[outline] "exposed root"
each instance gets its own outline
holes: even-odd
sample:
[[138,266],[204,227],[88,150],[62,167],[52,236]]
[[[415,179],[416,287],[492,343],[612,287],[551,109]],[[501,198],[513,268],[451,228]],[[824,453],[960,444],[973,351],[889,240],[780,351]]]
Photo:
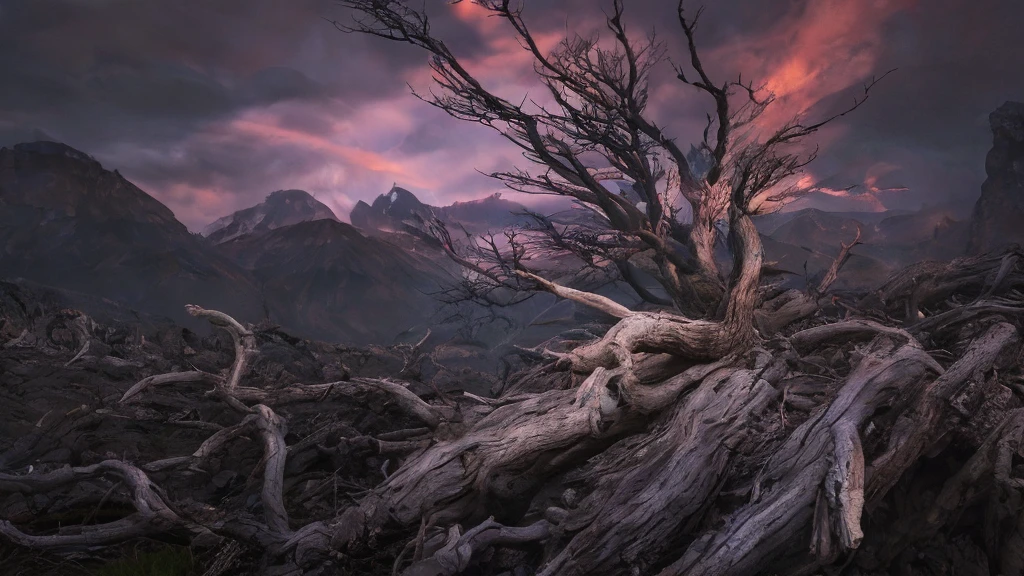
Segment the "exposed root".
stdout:
[[620,321],[597,342],[579,347],[563,357],[577,373],[590,373],[598,367],[613,368],[620,364],[623,354],[648,353],[666,353],[697,361],[717,360],[730,354],[752,340],[753,334],[749,327],[702,320],[692,320],[672,314],[638,312]]
[[22,475],[0,474],[0,491],[32,494],[45,492],[105,474],[114,474],[128,487],[131,501],[137,512],[123,519],[102,524],[62,527],[57,534],[41,536],[27,534],[16,528],[10,521],[0,520],[0,535],[21,546],[64,551],[114,544],[138,537],[161,533],[177,528],[185,528],[197,535],[208,534],[207,530],[184,520],[167,505],[160,490],[142,470],[124,462],[113,460],[108,460],[90,466],[74,468],[66,467],[47,473]]
[[[863,504],[864,459],[857,432],[878,409],[896,407],[904,386],[919,386],[928,373],[942,371],[920,348],[904,345],[897,348],[883,340],[876,343],[843,385],[837,397],[825,411],[801,425],[773,455],[760,476],[750,503],[736,511],[721,529],[706,535],[692,544],[681,558],[663,571],[662,575],[731,575],[756,574],[769,562],[785,552],[786,547],[800,541],[795,536],[812,525],[820,487],[825,490],[831,537],[839,537],[838,549],[852,549],[859,545],[862,535],[859,525]],[[815,547],[820,551],[832,550],[827,535],[821,534]]]
[[496,522],[491,517],[462,535],[459,526],[454,526],[449,530],[447,538],[442,548],[433,554],[430,558],[416,562],[402,572],[402,576],[454,576],[461,573],[469,567],[474,554],[499,544],[512,545],[546,540],[550,535],[550,524],[544,519],[528,526],[520,527],[506,527]]
[[[521,374],[509,396],[488,399],[466,393],[433,405],[413,393],[415,384],[368,378],[275,387],[244,382],[257,348],[253,332],[220,312],[189,308],[232,333],[236,355],[226,377],[198,371],[149,376],[129,388],[112,409],[86,406],[40,419],[39,432],[3,453],[4,464],[25,466],[44,432],[83,429],[111,418],[139,418],[154,426],[166,421],[186,435],[208,430],[186,452],[135,465],[108,459],[90,466],[0,476],[0,491],[45,494],[85,486],[87,519],[120,498],[118,487],[88,485],[101,474],[113,474],[125,486],[135,512],[105,523],[67,526],[47,535],[18,521],[0,524],[0,535],[20,545],[64,552],[169,532],[208,542],[224,538],[260,548],[267,573],[323,570],[376,553],[405,575],[454,575],[494,561],[507,571],[524,564],[544,575],[648,573],[702,575],[886,573],[937,539],[951,538],[946,560],[956,563],[979,557],[1006,575],[1024,570],[1024,413],[1010,389],[1019,379],[1020,258],[1011,256],[962,261],[981,281],[947,266],[903,287],[917,293],[928,315],[905,327],[894,326],[885,313],[828,324],[819,315],[793,334],[759,342],[751,324],[752,295],[732,285],[722,320],[693,320],[671,313],[629,312],[602,337]],[[179,484],[165,494],[150,479],[206,478],[221,470],[218,487],[248,475],[249,504],[223,499],[215,506],[180,498]],[[360,429],[332,416],[331,409],[355,400],[376,407],[375,429]],[[779,328],[814,315],[803,299],[792,295],[769,315]],[[212,386],[189,410],[181,410],[188,399],[148,394],[158,387],[195,383]],[[225,463],[246,440],[257,440],[259,460],[247,475]],[[339,466],[364,467],[369,482],[330,472]],[[402,370],[414,377],[409,358],[420,354],[421,340],[405,357]],[[916,297],[888,287],[893,301],[910,302]],[[288,435],[285,417],[302,428],[295,440]],[[182,411],[171,417],[153,415],[163,405]],[[401,421],[392,428],[380,425],[397,414]],[[920,289],[928,281],[944,298]]]
[[387,402],[393,403],[406,413],[412,415],[431,428],[435,428],[447,417],[452,415],[441,408],[433,406],[425,402],[402,385],[394,382],[378,379],[353,379],[351,380],[312,385],[296,385],[272,390],[243,387],[236,388],[231,394],[242,401],[253,402],[274,406],[284,406],[289,404],[305,402],[324,402],[333,399],[337,396],[349,396],[359,393],[369,393],[383,396]]
[[[618,394],[608,385],[622,374],[598,368],[577,390],[553,391],[518,403],[501,406],[483,418],[459,438],[438,443],[408,461],[362,502],[356,515],[362,525],[355,533],[348,533],[349,527],[343,527],[348,537],[339,536],[339,540],[356,538],[365,530],[373,530],[383,522],[393,521],[406,526],[417,525],[422,517],[456,521],[478,515],[491,506],[515,502],[534,490],[543,479],[587,456],[595,447],[640,424],[619,402]],[[531,470],[529,475],[521,474],[524,469]]]
[[545,576],[577,574],[620,574],[628,568],[644,573],[685,533],[693,529],[710,501],[715,498],[730,464],[730,457],[747,434],[744,424],[754,415],[761,413],[778,394],[769,383],[782,375],[778,367],[760,366],[754,369],[720,368],[708,374],[659,429],[617,459],[605,462],[591,472],[599,487],[573,511],[559,528],[574,535],[560,553],[540,572]]
[[909,345],[920,348],[920,343],[908,332],[899,328],[889,327],[873,321],[864,319],[854,319],[846,321],[813,327],[797,332],[788,338],[789,342],[797,351],[806,352],[818,347],[828,342],[837,342],[869,340],[878,335],[888,335],[899,339]]
[[228,392],[237,387],[248,368],[249,363],[258,352],[253,333],[228,315],[218,311],[204,309],[198,306],[189,304],[185,306],[188,313],[194,317],[207,318],[213,325],[224,329],[231,335],[235,349],[235,358],[227,380],[224,385]]
[[169,384],[179,383],[200,382],[209,383],[219,386],[223,384],[223,379],[215,375],[199,371],[191,371],[187,372],[178,372],[156,375],[148,377],[140,381],[124,393],[120,400],[121,403],[127,403],[141,394],[148,389]]

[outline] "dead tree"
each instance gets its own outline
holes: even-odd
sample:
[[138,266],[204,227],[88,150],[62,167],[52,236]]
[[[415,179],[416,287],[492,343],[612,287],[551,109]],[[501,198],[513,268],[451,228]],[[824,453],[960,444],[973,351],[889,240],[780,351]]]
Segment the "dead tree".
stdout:
[[[166,530],[248,543],[261,549],[267,573],[312,572],[393,545],[393,574],[452,575],[486,564],[497,573],[525,567],[546,575],[726,575],[844,573],[938,574],[926,561],[1018,573],[1022,561],[1024,412],[1012,389],[1018,386],[1024,270],[1015,254],[929,266],[889,280],[877,296],[877,314],[794,330],[790,319],[808,314],[770,314],[772,338],[758,333],[762,245],[750,217],[791,195],[787,180],[812,158],[790,147],[842,113],[819,122],[794,121],[763,136],[743,131],[772,100],[741,80],[714,82],[695,49],[695,19],[681,4],[676,14],[689,45],[689,72],[680,67],[677,78],[711,97],[716,109],[702,143],[711,164],[697,176],[673,139],[644,117],[648,74],[661,49],[654,41],[636,46],[623,29],[621,2],[609,18],[613,49],[592,39],[570,38],[552,55],[541,52],[517,8],[507,1],[485,0],[480,5],[505,22],[532,56],[555,105],[528,108],[491,94],[432,33],[426,15],[391,0],[344,0],[358,15],[349,28],[428,50],[439,91],[425,99],[456,117],[493,126],[542,168],[495,175],[516,188],[565,195],[599,210],[612,230],[650,255],[676,311],[635,311],[597,294],[561,285],[530,270],[515,242],[486,267],[449,247],[471,272],[497,286],[518,281],[604,312],[618,321],[604,336],[568,351],[548,351],[551,362],[523,373],[532,383],[494,400],[465,395],[453,406],[428,403],[397,382],[356,380],[268,389],[243,385],[250,348],[246,327],[218,313],[190,309],[228,330],[236,343],[235,364],[225,378],[174,374],[141,382],[124,399],[143,398],[156,386],[186,380],[211,382],[211,394],[241,420],[216,432],[192,453],[134,466],[113,462],[102,466],[131,485],[137,514],[111,525],[62,528],[59,534],[31,535],[6,521],[0,533],[20,545],[61,550],[100,539],[105,543]],[[380,482],[339,510],[296,526],[289,504],[302,497],[286,476],[287,464],[307,441],[287,446],[282,406],[345,397],[366,388],[389,398],[417,427],[357,441],[397,461]],[[147,482],[151,471],[200,465],[212,452],[244,433],[261,439],[261,515],[169,501]],[[100,472],[99,467],[0,475],[0,491],[48,492]],[[582,154],[595,151],[645,198],[642,207],[606,190]],[[728,278],[721,278],[710,252],[718,218],[726,219],[733,264]],[[660,186],[671,172],[694,214],[691,226],[674,217]],[[893,322],[892,309],[906,303],[910,311],[927,310],[923,321]],[[938,537],[957,539],[938,551],[928,546]],[[850,252],[844,243],[835,269]]]
[[[611,33],[611,46],[598,37],[567,37],[551,55],[543,52],[521,15],[522,9],[509,2],[490,0],[478,4],[509,24],[510,30],[534,59],[538,79],[547,90],[549,102],[513,102],[493,94],[472,76],[443,42],[432,36],[427,16],[396,2],[341,2],[356,12],[356,24],[336,24],[344,30],[354,30],[417,46],[429,52],[437,90],[419,97],[454,117],[487,125],[518,147],[537,168],[491,174],[515,190],[566,197],[589,209],[595,221],[590,234],[575,234],[569,247],[565,237],[578,230],[558,230],[545,221],[539,229],[550,237],[553,245],[587,255],[599,255],[623,271],[621,276],[643,298],[665,303],[642,285],[636,270],[647,269],[680,312],[720,318],[726,307],[719,305],[727,284],[713,255],[721,219],[737,230],[736,220],[777,207],[797,191],[786,184],[814,155],[802,154],[793,146],[825,124],[859,106],[865,99],[856,100],[849,109],[818,122],[789,122],[761,140],[750,129],[775,99],[771,93],[742,80],[713,80],[706,71],[697,51],[694,37],[699,11],[691,18],[679,7],[678,20],[689,44],[688,71],[678,65],[676,78],[711,98],[714,108],[700,144],[700,158],[708,163],[697,172],[675,139],[649,118],[647,107],[651,73],[665,58],[664,46],[654,37],[638,43],[628,36],[622,21],[623,5],[617,2],[606,24]],[[608,189],[604,184],[609,181],[623,182],[633,196]],[[599,156],[604,164],[594,165],[585,158]],[[614,252],[601,245],[614,241]]]

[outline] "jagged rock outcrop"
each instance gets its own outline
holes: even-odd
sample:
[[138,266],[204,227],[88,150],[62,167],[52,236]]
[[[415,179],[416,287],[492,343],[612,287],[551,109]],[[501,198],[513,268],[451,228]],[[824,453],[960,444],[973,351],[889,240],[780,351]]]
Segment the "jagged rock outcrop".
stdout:
[[411,192],[395,185],[385,194],[379,195],[371,205],[363,201],[358,201],[349,216],[352,225],[365,230],[398,231],[408,231],[419,228],[421,221],[435,217],[449,225],[464,229],[475,234],[481,234],[489,231],[496,232],[501,229],[531,221],[521,213],[526,209],[522,204],[502,198],[499,192],[481,199],[456,202],[448,206],[436,207],[424,204]]
[[279,190],[268,195],[264,202],[220,218],[209,225],[203,230],[203,235],[213,242],[219,244],[247,234],[259,235],[275,229],[303,222],[323,219],[337,221],[339,220],[330,208],[303,190]]
[[1007,102],[990,114],[990,123],[993,134],[993,146],[987,155],[985,163],[987,178],[983,184],[981,195],[974,208],[968,249],[969,253],[980,253],[1013,243],[1024,243],[1024,162],[1024,102]]
[[418,216],[425,219],[431,216],[431,207],[423,203],[411,192],[394,184],[388,193],[379,195],[371,205],[359,200],[350,215],[350,220],[353,226],[366,229],[397,230],[402,230],[402,223]]

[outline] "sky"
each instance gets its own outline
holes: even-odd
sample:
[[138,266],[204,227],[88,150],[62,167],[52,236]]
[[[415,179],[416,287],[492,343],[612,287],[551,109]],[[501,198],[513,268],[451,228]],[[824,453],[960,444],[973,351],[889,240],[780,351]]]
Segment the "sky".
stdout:
[[[451,119],[410,95],[410,85],[423,90],[431,84],[426,55],[412,47],[362,35],[340,33],[328,20],[349,16],[329,0],[0,0],[0,147],[33,140],[58,140],[92,155],[170,207],[193,231],[230,212],[256,204],[273,190],[299,188],[314,194],[345,220],[356,201],[370,201],[396,183],[436,206],[502,192],[501,184],[480,174],[525,164],[518,151],[488,128]],[[696,39],[712,76],[722,81],[740,74],[775,91],[778,99],[765,119],[765,126],[802,114],[811,119],[847,106],[866,80],[896,67],[861,108],[811,138],[821,151],[802,181],[821,190],[799,204],[834,210],[911,209],[950,202],[967,211],[978,195],[991,138],[987,115],[1006,100],[1024,100],[1024,43],[1018,27],[1024,20],[1024,2],[1014,0],[714,0],[701,18]],[[541,94],[529,58],[504,24],[471,4],[423,0],[436,30],[486,86],[509,98]],[[710,103],[706,96],[676,80],[668,62],[653,71],[650,112],[682,144],[698,141]],[[611,3],[600,0],[525,0],[525,18],[543,46],[552,49],[565,34],[599,32]],[[653,32],[671,60],[682,62],[686,55],[672,0],[625,0],[627,31],[638,40]]]

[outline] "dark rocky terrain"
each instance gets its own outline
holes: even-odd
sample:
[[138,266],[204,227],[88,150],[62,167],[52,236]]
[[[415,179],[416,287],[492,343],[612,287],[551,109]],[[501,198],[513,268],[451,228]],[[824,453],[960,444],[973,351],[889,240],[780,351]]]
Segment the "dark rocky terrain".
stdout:
[[[234,359],[231,339],[225,332],[194,331],[161,318],[136,315],[112,302],[67,301],[61,291],[0,281],[0,471],[23,472],[65,465],[86,466],[114,457],[135,461],[193,452],[214,429],[231,423],[233,415],[214,402],[203,401],[204,381],[166,387],[142,404],[122,403],[122,396],[141,379],[163,373],[190,370],[223,376]],[[372,455],[372,446],[346,442],[346,436],[386,432],[405,425],[418,426],[371,387],[358,388],[358,382],[402,375],[413,393],[429,400],[458,385],[486,395],[499,380],[473,371],[443,369],[427,354],[411,345],[355,348],[300,338],[267,323],[253,327],[258,354],[246,383],[282,389],[302,383],[338,382],[338,390],[347,390],[340,405],[325,395],[320,402],[300,403],[285,411],[290,422],[289,438],[298,439],[324,433],[321,412],[329,409],[330,434],[309,445],[311,464],[332,450],[335,454],[301,475],[307,494],[305,514],[318,515],[358,487],[369,488],[386,473],[388,457]],[[0,519],[42,531],[79,521],[103,523],[122,515],[132,502],[117,492],[101,497],[111,485],[101,477],[63,496],[29,498],[0,490]],[[157,549],[155,575],[172,569],[165,564],[187,541],[172,533],[163,539],[66,556],[56,561],[0,544],[0,574],[94,574],[103,563],[113,562],[130,575],[141,568],[131,560]],[[167,482],[170,491],[200,501],[209,500],[252,508],[254,480],[233,471],[258,464],[261,457],[257,445],[243,441],[203,470],[154,474],[154,481]],[[257,570],[257,549],[240,549],[232,557],[231,575]],[[197,548],[190,565],[207,565],[218,550]],[[100,313],[93,318],[67,305],[88,303]],[[434,358],[449,354],[430,345]],[[331,472],[342,474],[340,489]],[[308,466],[294,459],[290,468]]]

